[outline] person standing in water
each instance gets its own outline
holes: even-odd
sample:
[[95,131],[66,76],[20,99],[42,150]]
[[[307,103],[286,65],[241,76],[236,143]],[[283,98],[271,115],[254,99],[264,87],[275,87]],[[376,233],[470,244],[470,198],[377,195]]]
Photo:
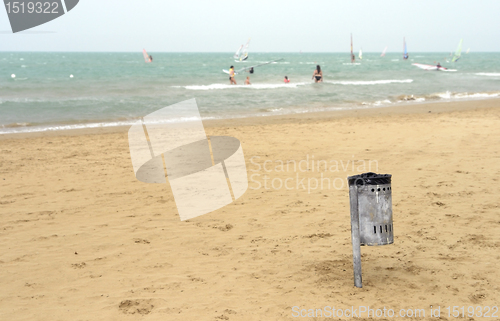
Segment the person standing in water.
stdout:
[[251,85],[250,81],[250,77],[248,75],[245,82],[245,85]]
[[149,62],[152,62],[153,60],[153,58],[150,54],[149,56]]
[[313,76],[312,78],[314,79],[315,83],[322,82],[323,80],[323,75],[321,70],[320,65],[317,65],[316,69],[313,74]]
[[235,75],[234,66],[231,66],[229,70],[229,78],[231,86],[232,84],[236,85],[237,84],[234,77]]
[[290,81],[286,75],[284,78],[284,83],[289,83]]

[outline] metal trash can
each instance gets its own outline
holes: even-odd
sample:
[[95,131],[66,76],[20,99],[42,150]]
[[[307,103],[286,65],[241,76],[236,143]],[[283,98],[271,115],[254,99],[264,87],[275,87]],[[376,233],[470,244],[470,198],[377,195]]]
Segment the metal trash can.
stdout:
[[388,174],[378,174],[369,172],[362,174],[348,177],[351,215],[351,231],[353,250],[353,255],[355,286],[362,287],[361,272],[361,262],[360,245],[366,245],[371,246],[392,244],[394,231],[392,213],[392,194],[391,179],[392,175]]
[[[349,186],[356,186],[349,192],[357,193],[360,239],[361,245],[366,245],[371,246],[393,244],[393,238],[392,198],[391,175],[385,174],[366,173],[364,174],[349,177]],[[350,195],[351,199],[354,196]]]

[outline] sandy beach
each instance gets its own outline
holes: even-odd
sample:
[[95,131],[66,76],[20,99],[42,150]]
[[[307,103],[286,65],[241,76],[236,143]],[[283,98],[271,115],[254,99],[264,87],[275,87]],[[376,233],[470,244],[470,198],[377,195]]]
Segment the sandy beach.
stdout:
[[[412,310],[423,309],[426,313],[417,320],[434,320],[429,311],[440,306],[441,320],[454,320],[446,307],[485,307],[499,306],[500,280],[500,177],[500,99],[410,105],[384,108],[206,122],[206,134],[234,136],[241,141],[248,171],[249,189],[241,198],[226,207],[194,219],[180,222],[169,184],[145,184],[135,179],[130,158],[126,128],[0,136],[0,320],[316,320],[304,311],[301,319],[294,311],[321,309],[326,306],[348,309],[364,306],[374,309]],[[362,248],[363,288],[354,288],[347,176],[369,171],[392,174],[395,241],[393,245]],[[303,168],[280,168],[280,162],[303,162]],[[317,167],[318,161],[326,161],[330,167]],[[331,186],[319,185],[328,177]]]

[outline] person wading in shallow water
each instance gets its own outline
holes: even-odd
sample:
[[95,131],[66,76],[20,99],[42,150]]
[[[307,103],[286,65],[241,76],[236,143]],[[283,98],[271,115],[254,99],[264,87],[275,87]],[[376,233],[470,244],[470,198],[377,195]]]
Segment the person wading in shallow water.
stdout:
[[235,75],[234,66],[231,66],[229,70],[229,78],[231,86],[232,84],[236,85],[237,84],[234,78]]
[[320,65],[317,65],[316,69],[313,74],[313,78],[315,82],[315,83],[322,82],[323,80],[323,75],[321,70]]

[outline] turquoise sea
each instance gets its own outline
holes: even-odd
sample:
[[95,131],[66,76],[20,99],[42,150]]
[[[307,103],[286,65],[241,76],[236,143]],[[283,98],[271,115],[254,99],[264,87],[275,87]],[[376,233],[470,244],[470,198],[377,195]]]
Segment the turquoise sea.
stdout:
[[[451,63],[449,53],[410,53],[410,59],[404,62],[401,53],[388,53],[384,58],[378,53],[364,53],[362,60],[355,65],[350,64],[349,53],[250,53],[247,62],[235,62],[231,53],[150,53],[154,59],[153,63],[145,64],[141,51],[134,53],[76,53],[0,52],[0,134],[10,133],[92,127],[125,125],[156,110],[187,99],[196,98],[203,119],[232,118],[313,112],[318,111],[360,108],[374,108],[397,105],[404,108],[410,104],[431,101],[449,101],[469,99],[481,99],[500,96],[500,53],[465,53],[457,63]],[[285,60],[256,68],[254,74],[243,73],[236,76],[238,86],[230,86],[228,76],[221,71],[233,65],[238,69],[281,58]],[[425,71],[410,64],[414,63],[431,64],[436,62],[457,72]],[[317,63],[322,67],[325,83],[316,84],[310,79]],[[249,74],[252,85],[244,86],[244,80]],[[292,81],[288,85],[282,81],[285,75]]]

